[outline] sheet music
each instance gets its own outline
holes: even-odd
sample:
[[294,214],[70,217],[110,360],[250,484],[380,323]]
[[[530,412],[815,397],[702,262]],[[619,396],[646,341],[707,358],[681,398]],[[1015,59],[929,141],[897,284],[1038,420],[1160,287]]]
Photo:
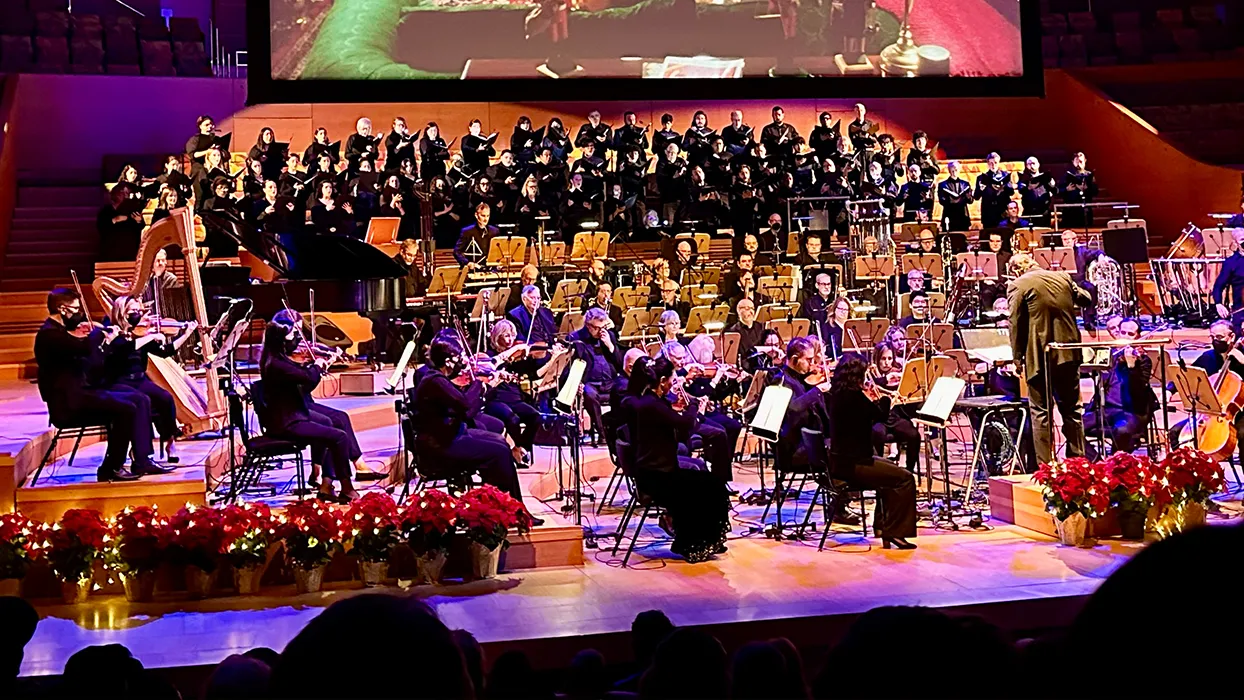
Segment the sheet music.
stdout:
[[793,391],[788,387],[781,385],[773,385],[765,388],[760,399],[760,403],[751,425],[753,433],[760,437],[775,441],[780,433],[781,426],[788,406],[793,396]]
[[916,419],[939,425],[944,425],[954,409],[956,403],[966,387],[966,382],[962,378],[942,376],[935,381],[925,401],[916,414]]

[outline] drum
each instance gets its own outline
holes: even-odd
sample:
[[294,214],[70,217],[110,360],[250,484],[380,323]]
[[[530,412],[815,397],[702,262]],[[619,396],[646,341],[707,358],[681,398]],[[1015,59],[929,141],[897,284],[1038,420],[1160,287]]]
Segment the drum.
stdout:
[[1194,258],[1203,258],[1205,253],[1204,241],[1200,229],[1190,225],[1189,229],[1185,229],[1169,250],[1167,258],[1183,259]]

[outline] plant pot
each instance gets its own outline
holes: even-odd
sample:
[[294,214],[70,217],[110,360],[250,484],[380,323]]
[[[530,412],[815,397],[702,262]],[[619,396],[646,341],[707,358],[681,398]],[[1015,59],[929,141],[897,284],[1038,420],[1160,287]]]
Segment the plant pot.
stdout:
[[304,569],[295,565],[294,572],[296,590],[298,594],[319,592],[322,588],[324,576],[327,565],[320,565],[310,569]]
[[1186,501],[1178,504],[1167,505],[1156,520],[1155,529],[1160,537],[1164,538],[1193,528],[1205,525],[1207,512],[1205,505],[1199,502]]
[[253,565],[234,569],[233,575],[235,588],[238,595],[255,595],[259,594],[262,575],[264,569],[262,565]]
[[1074,513],[1062,520],[1055,519],[1055,527],[1060,543],[1065,546],[1073,546],[1078,547],[1083,546],[1088,522],[1087,518],[1081,513]]
[[389,566],[388,562],[378,562],[360,561],[361,576],[364,586],[369,587],[376,587],[382,585],[383,581],[388,577],[388,570]]
[[5,578],[0,580],[0,597],[20,597],[21,583],[22,579],[18,578]]
[[487,579],[496,577],[502,548],[500,545],[494,549],[490,549],[476,542],[471,542],[468,549],[470,554],[472,569],[472,575],[474,579]]
[[187,565],[185,573],[186,587],[192,599],[202,599],[210,596],[215,584],[218,568],[209,572],[193,565]]
[[1132,508],[1118,510],[1117,520],[1122,538],[1128,540],[1143,540],[1147,518],[1147,510]]
[[63,581],[61,585],[62,599],[65,604],[78,604],[85,603],[89,596],[92,586],[92,581],[90,577],[73,582]]
[[154,569],[136,572],[126,572],[119,574],[124,590],[126,600],[130,602],[150,602],[153,598],[157,577]]
[[447,550],[438,550],[416,556],[417,574],[415,584],[425,583],[439,586],[442,580],[443,571],[448,558]]

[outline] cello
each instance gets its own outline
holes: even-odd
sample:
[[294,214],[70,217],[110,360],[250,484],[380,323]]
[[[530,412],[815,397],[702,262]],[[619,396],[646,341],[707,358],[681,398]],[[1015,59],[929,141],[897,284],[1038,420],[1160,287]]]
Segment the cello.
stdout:
[[1239,341],[1225,357],[1223,367],[1212,381],[1215,394],[1222,408],[1221,413],[1201,419],[1197,427],[1196,443],[1201,451],[1219,461],[1230,459],[1236,451],[1238,437],[1235,427],[1235,418],[1244,406],[1244,377],[1231,368],[1231,362],[1240,346]]

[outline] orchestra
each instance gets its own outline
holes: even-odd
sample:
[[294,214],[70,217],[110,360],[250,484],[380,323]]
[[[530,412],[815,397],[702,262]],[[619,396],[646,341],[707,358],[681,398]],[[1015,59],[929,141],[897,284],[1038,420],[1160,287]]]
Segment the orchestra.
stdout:
[[[977,393],[1017,402],[1024,393],[1031,415],[1020,468],[1031,470],[1054,455],[1048,436],[1052,406],[1060,410],[1068,457],[1086,454],[1085,431],[1126,452],[1136,448],[1159,406],[1148,388],[1156,367],[1140,347],[1115,346],[1096,381],[1095,401],[1081,406],[1079,355],[1045,352],[1045,343],[1078,341],[1077,309],[1094,303],[1087,268],[1100,254],[1085,232],[1060,231],[1028,244],[1071,247],[1077,268],[1073,273],[1041,269],[1020,238],[1035,226],[1090,227],[1098,185],[1081,152],[1059,183],[1031,156],[1018,174],[994,152],[979,163],[941,159],[927,133],[916,131],[909,144],[887,134],[859,103],[845,129],[825,111],[805,140],[778,105],[758,134],[735,109],[719,132],[699,110],[680,134],[667,113],[656,130],[628,111],[615,129],[592,110],[571,137],[559,116],[534,131],[531,118],[520,116],[505,147],[474,118],[463,136],[446,142],[435,121],[413,131],[402,116],[382,135],[362,116],[343,147],[319,127],[301,156],[265,126],[236,174],[208,116],[185,148],[194,168],[188,178],[174,167],[148,186],[128,167],[101,228],[110,258],[133,259],[144,226],[131,200],[158,199],[161,220],[185,204],[224,215],[275,236],[361,239],[375,215],[400,219],[398,239],[386,250],[403,305],[370,314],[374,339],[360,344],[375,369],[397,360],[412,341],[414,370],[401,424],[422,476],[435,479],[479,478],[521,499],[518,470],[532,468],[540,434],[550,426],[552,390],[569,375],[569,361],[582,361],[580,419],[590,439],[630,445],[640,469],[638,486],[667,508],[676,552],[695,562],[724,552],[725,498],[738,492],[734,470],[756,409],[743,403],[751,388],[786,387],[792,396],[772,448],[777,464],[806,466],[801,429],[819,430],[827,444],[832,478],[879,491],[877,534],[885,548],[914,548],[916,485],[924,442],[938,434],[913,420],[930,387],[913,387],[905,369],[964,351],[957,331],[980,325],[1009,334],[1012,361],[973,359],[953,371]],[[146,338],[151,297],[116,299],[109,331],[96,327],[80,339],[65,329],[82,325],[76,298],[60,289],[51,296],[40,363],[49,362],[49,381],[78,385],[69,414],[105,406],[133,427],[115,432],[100,479],[131,478],[121,466],[132,443],[136,475],[161,471],[151,460],[152,425],[171,463],[180,431],[167,394],[143,375],[146,356],[173,357],[195,332],[192,323]],[[313,480],[323,500],[350,501],[362,454],[347,415],[310,398],[335,358],[293,358],[304,342],[302,315],[287,309],[268,320],[259,364],[268,412],[266,431],[312,447]],[[1213,291],[1219,314],[1239,323],[1244,302],[1244,259],[1237,250],[1224,264]],[[993,272],[967,282],[952,255],[968,250],[995,255]],[[108,384],[89,385],[83,368],[95,348],[109,357]],[[505,236],[526,239],[528,257],[500,262],[488,258]],[[594,233],[608,233],[612,257],[592,251],[572,261],[568,252]],[[204,246],[214,258],[235,255],[238,242],[209,228]],[[467,281],[454,292],[435,297],[436,271],[448,267]],[[1218,325],[1213,340],[1219,368],[1239,332]],[[1139,323],[1123,318],[1115,338],[1139,340]],[[944,318],[956,333],[943,348],[933,334]],[[564,244],[566,261],[548,264],[542,248]],[[165,255],[151,285],[172,288]],[[890,262],[888,271],[871,277],[859,263]],[[903,466],[882,457],[891,443],[903,454]],[[1096,318],[1086,307],[1084,328],[1095,329]],[[562,293],[566,280],[586,284]]]

